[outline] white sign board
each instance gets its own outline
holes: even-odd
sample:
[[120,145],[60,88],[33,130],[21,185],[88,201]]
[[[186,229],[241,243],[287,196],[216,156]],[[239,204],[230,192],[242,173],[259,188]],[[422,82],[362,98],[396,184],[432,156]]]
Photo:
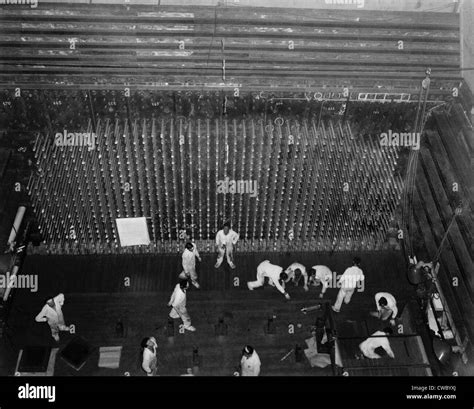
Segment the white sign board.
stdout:
[[150,240],[147,223],[145,217],[141,217],[137,218],[117,218],[116,221],[121,247],[129,246],[148,245],[150,244]]

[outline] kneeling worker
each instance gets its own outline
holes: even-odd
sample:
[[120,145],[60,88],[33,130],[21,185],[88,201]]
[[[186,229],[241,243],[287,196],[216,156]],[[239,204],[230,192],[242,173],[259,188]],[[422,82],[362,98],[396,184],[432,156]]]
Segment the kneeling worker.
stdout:
[[271,264],[269,260],[264,260],[266,261],[261,262],[257,268],[257,280],[252,282],[247,283],[249,290],[253,290],[264,285],[264,280],[266,276],[272,284],[284,295],[287,300],[291,299],[289,295],[285,290],[281,283],[282,281],[283,283],[288,279],[288,275],[284,272],[282,267],[275,265]]
[[326,291],[330,284],[332,280],[333,274],[331,270],[327,266],[321,265],[316,265],[311,268],[309,275],[309,281],[312,285],[317,286],[322,285],[321,293],[319,294],[319,298],[323,298]]
[[373,359],[378,359],[383,358],[374,351],[380,347],[385,350],[390,358],[395,358],[394,353],[391,348],[390,343],[387,336],[393,334],[392,328],[386,328],[382,331],[376,331],[368,338],[359,345],[359,349],[366,358]]
[[390,320],[391,325],[395,325],[395,319],[398,313],[397,303],[395,297],[389,293],[385,292],[380,292],[375,295],[375,300],[377,308],[377,312],[371,312],[371,315],[383,321]]
[[304,290],[307,291],[309,290],[308,283],[308,275],[306,271],[306,267],[300,263],[296,262],[290,265],[285,271],[288,277],[285,281],[285,283],[287,283],[291,280],[296,286],[301,276],[303,276],[304,282]]

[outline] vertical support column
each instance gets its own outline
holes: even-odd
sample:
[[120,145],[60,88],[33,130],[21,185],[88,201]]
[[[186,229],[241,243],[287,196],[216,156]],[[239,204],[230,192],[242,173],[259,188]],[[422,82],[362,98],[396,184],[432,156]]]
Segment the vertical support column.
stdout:
[[[144,149],[145,142],[147,138],[146,132],[147,132],[145,119],[141,124],[141,130],[138,121],[135,121],[134,126],[134,138],[132,147],[134,155],[134,160],[137,169],[138,197],[140,205],[139,210],[141,214],[137,214],[137,216],[146,217],[150,217],[150,203],[148,185],[148,172],[152,170],[143,164],[148,163],[149,159]],[[154,226],[152,222],[153,242],[154,240]]]
[[[235,155],[235,162],[239,158],[241,162],[240,165],[241,165],[239,174],[238,179],[252,181],[252,177],[251,164],[247,164],[246,157],[246,153],[247,149],[246,145],[247,141],[245,120],[242,120],[240,125],[242,132],[242,137],[240,141],[241,143],[241,149],[240,153],[236,152]],[[245,203],[248,204],[250,199],[250,195],[240,195],[239,199],[238,210],[237,224],[239,231],[241,239],[247,239],[248,219],[248,205],[244,207],[244,196],[245,198]],[[238,132],[234,124],[234,137],[237,144]],[[246,165],[250,167],[248,177],[245,176]],[[250,157],[251,161],[253,160],[253,157]],[[245,214],[247,216],[245,219]],[[250,153],[253,155],[253,152]]]
[[[177,209],[182,218],[182,223],[177,233],[178,242],[181,237],[181,233],[180,230],[185,230],[187,227],[187,215],[189,211],[189,193],[187,189],[186,182],[185,151],[186,142],[185,139],[185,126],[183,125],[183,121],[180,117],[179,124],[179,138],[178,142],[179,146],[179,150],[176,158],[179,163],[180,175],[180,179],[175,186],[176,192],[180,185],[181,191],[176,201]],[[181,251],[178,243],[177,248],[177,252]]]
[[272,159],[270,169],[269,191],[270,195],[267,199],[266,219],[268,224],[267,239],[273,242],[272,248],[273,252],[277,250],[277,232],[274,226],[274,221],[277,216],[276,205],[279,190],[281,193],[281,186],[279,186],[279,182],[281,179],[281,171],[283,163],[281,156],[281,129],[278,125],[276,130],[275,127],[271,122],[272,136],[272,143],[273,147],[272,154]]
[[[174,118],[172,118],[170,124],[170,138],[171,160],[172,183],[172,188],[173,194],[171,199],[172,203],[171,209],[173,210],[173,221],[174,225],[171,229],[175,231],[176,240],[179,238],[179,228],[180,220],[179,222],[180,212],[180,203],[178,174],[177,170],[178,168],[176,148],[175,147],[176,143],[179,143],[179,135],[176,139],[176,131],[175,127]],[[178,246],[175,250],[179,251]],[[180,131],[178,128],[178,132]]]
[[[210,210],[211,206],[210,201],[211,174],[211,155],[210,157],[211,145],[210,119],[207,119],[206,124],[207,131],[206,133],[206,137],[207,167],[206,183],[207,189],[206,193],[207,213],[207,238],[209,243],[211,236],[211,214]],[[210,244],[207,250],[210,251]]]
[[[236,170],[238,158],[237,155],[237,142],[238,136],[237,138],[236,120],[234,119],[232,123],[233,132],[232,135],[233,142],[232,147],[232,151],[230,145],[228,154],[230,163],[232,163],[232,180],[238,181],[240,179],[237,175]],[[231,196],[230,211],[230,216],[233,224],[237,221],[236,228],[238,232],[240,230],[240,207],[238,210],[239,214],[235,215],[235,203],[239,203],[239,195],[241,199],[242,194],[235,196]]]
[[220,179],[219,174],[219,158],[220,154],[219,147],[219,122],[216,118],[215,123],[215,139],[216,137],[215,144],[215,180],[213,185],[215,194],[214,223],[213,227],[214,233],[217,233],[220,228],[218,219],[219,215],[219,196],[216,188],[218,179]]
[[199,236],[199,240],[204,240],[203,223],[203,219],[204,215],[202,210],[204,206],[203,191],[204,187],[203,186],[203,178],[202,165],[203,161],[201,149],[201,146],[203,139],[201,136],[201,122],[198,118],[197,127],[197,132],[198,166],[198,222]]
[[[172,194],[170,186],[170,179],[168,175],[171,165],[168,160],[171,152],[167,149],[166,140],[166,132],[167,132],[165,120],[161,118],[161,128],[160,135],[162,151],[163,169],[163,178],[165,194],[166,225],[164,227],[164,231],[168,239],[169,245],[171,245],[172,235],[172,212],[171,199]],[[159,160],[158,156],[155,160]]]
[[[259,185],[263,187],[264,182],[262,177],[262,173],[266,171],[263,167],[262,159],[265,147],[265,141],[263,125],[262,119],[258,127],[260,132],[258,133],[259,135],[258,140],[254,122],[253,119],[251,123],[252,125],[251,131],[252,133],[252,141],[259,140],[259,149],[256,155],[258,159],[255,165],[256,172],[257,178]],[[257,231],[257,220],[262,225],[262,218],[260,214],[262,206],[264,205],[265,198],[264,194],[264,190],[262,187],[261,193],[257,198],[256,205],[253,212],[253,226],[251,232],[252,236],[257,243],[261,243],[263,237],[261,232]]]
[[[164,190],[163,188],[164,184],[164,179],[162,169],[162,165],[165,158],[162,150],[162,155],[159,156],[159,142],[157,132],[157,126],[156,119],[153,117],[151,134],[152,150],[152,160],[154,171],[154,178],[151,182],[152,188],[150,195],[152,204],[152,219],[154,220],[157,215],[155,210],[158,206],[158,213],[160,234],[159,237],[162,245],[164,245],[164,241],[167,234],[163,220],[166,220],[165,210],[163,204],[163,199],[167,199],[166,185]],[[160,131],[160,140],[162,135]]]
[[144,171],[145,175],[146,195],[142,197],[142,201],[146,200],[144,207],[144,215],[150,217],[151,221],[153,239],[152,240],[155,247],[159,238],[159,232],[157,226],[155,219],[159,212],[158,212],[156,200],[156,186],[153,182],[154,175],[156,171],[154,161],[153,149],[150,151],[150,145],[155,136],[153,135],[154,129],[154,118],[151,127],[151,134],[149,131],[146,120],[143,120],[142,125],[142,139],[141,144],[142,150],[145,160],[145,167]]
[[[192,140],[193,142],[192,121],[188,121],[188,137],[189,173],[188,171],[189,177],[189,193],[190,203],[189,201],[191,216],[191,222],[192,236],[194,239],[196,227],[195,220],[195,216],[196,208],[195,210],[194,191],[194,179],[195,175],[193,157],[194,154]],[[198,160],[198,165],[199,169],[198,173],[198,177],[200,177],[200,164]],[[185,160],[184,156],[182,159]]]

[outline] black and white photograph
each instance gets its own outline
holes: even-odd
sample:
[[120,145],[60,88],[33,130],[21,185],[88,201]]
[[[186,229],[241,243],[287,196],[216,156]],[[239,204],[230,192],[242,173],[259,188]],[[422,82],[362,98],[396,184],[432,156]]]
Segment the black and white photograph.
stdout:
[[[249,408],[474,407],[474,23],[474,0],[0,0],[0,408],[126,408]],[[220,390],[224,397],[203,397]]]

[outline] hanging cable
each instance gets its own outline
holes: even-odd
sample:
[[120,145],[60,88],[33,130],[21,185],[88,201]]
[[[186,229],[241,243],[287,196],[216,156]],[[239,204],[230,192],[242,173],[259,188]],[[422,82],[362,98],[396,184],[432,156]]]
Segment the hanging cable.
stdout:
[[[411,256],[413,251],[414,211],[413,213],[415,191],[416,187],[416,179],[418,160],[419,150],[411,149],[409,156],[408,161],[404,192],[402,202],[402,225],[406,228],[407,232],[405,240],[408,255]],[[431,69],[429,68],[425,71],[426,77],[423,79],[420,90],[415,121],[413,130],[415,135],[421,135],[426,122],[424,118],[426,110],[426,106],[429,93]]]

